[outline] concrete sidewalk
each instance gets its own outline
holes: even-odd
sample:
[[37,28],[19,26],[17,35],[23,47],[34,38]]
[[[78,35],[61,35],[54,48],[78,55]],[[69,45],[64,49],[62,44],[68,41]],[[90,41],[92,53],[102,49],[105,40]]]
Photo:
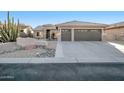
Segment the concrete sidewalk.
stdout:
[[56,58],[60,58],[64,57],[62,46],[61,42],[59,41],[58,40],[57,45],[55,55]]
[[124,58],[119,58],[117,57],[113,59],[109,58],[103,59],[105,58],[0,58],[0,63],[35,63],[33,64],[38,63],[115,63],[122,62],[123,63],[124,62]]

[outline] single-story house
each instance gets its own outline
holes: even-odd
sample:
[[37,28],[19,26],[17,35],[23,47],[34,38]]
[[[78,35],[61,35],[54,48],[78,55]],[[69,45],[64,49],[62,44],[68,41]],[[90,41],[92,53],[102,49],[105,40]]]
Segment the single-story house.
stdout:
[[60,39],[62,41],[101,41],[102,39],[102,32],[107,25],[106,24],[94,23],[89,22],[73,21],[69,21],[71,22],[67,22],[59,24],[54,25],[50,24],[39,26],[37,26],[34,30],[33,28],[35,38],[53,39]]
[[37,26],[34,30],[33,28],[34,33],[34,37],[40,39],[47,39],[49,40],[58,39],[62,41],[103,41],[120,40],[124,40],[124,22],[113,24],[111,25],[99,23],[86,22],[78,21],[69,21],[71,22],[67,22],[59,24],[51,25],[53,24],[48,24],[40,26]]

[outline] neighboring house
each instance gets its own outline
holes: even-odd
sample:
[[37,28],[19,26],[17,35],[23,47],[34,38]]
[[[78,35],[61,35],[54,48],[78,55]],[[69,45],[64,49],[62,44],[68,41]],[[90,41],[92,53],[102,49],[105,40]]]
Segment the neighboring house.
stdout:
[[[25,36],[26,36],[31,33],[33,36],[34,30],[33,32],[32,27],[24,24],[19,24],[19,37],[22,33],[24,37]],[[3,24],[0,24],[0,27],[3,28]]]
[[0,28],[3,28],[3,24],[0,24]]
[[29,36],[33,37],[34,32],[31,26],[23,24],[19,24],[19,28],[20,32],[19,30],[19,36],[24,37],[28,37]]
[[118,23],[117,23],[110,25],[109,26],[105,28],[105,33],[104,40],[110,41],[115,40],[124,40],[124,22],[120,22]]

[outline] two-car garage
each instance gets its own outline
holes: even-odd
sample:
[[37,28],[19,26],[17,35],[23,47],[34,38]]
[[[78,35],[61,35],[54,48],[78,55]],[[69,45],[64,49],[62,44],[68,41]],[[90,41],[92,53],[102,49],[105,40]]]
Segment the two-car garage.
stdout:
[[71,22],[67,22],[55,25],[60,29],[57,29],[61,32],[60,36],[61,34],[61,41],[101,41],[103,36],[102,37],[103,30],[106,26],[106,24],[96,23],[89,22],[75,21],[69,21]]
[[72,40],[72,36],[74,39],[73,40],[76,41],[101,41],[101,29],[74,29],[74,32],[71,31],[71,29],[65,29],[61,30],[61,40],[64,41],[72,41]]

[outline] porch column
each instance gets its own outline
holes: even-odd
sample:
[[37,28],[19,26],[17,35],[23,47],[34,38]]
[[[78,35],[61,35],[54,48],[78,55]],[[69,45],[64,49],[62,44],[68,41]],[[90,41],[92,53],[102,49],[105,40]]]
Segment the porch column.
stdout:
[[59,28],[60,35],[59,36],[58,41],[61,41],[61,28]]
[[43,34],[43,38],[46,39],[46,35],[45,37],[46,33],[46,30],[44,28]]
[[51,37],[52,35],[51,36],[52,33],[50,29],[50,37],[49,37],[51,41]]
[[71,41],[74,41],[74,28],[72,28],[71,31]]
[[102,35],[101,37],[102,41],[105,41],[105,37],[106,33],[105,34],[104,28],[100,29],[103,31],[100,32],[102,32],[101,36]]

